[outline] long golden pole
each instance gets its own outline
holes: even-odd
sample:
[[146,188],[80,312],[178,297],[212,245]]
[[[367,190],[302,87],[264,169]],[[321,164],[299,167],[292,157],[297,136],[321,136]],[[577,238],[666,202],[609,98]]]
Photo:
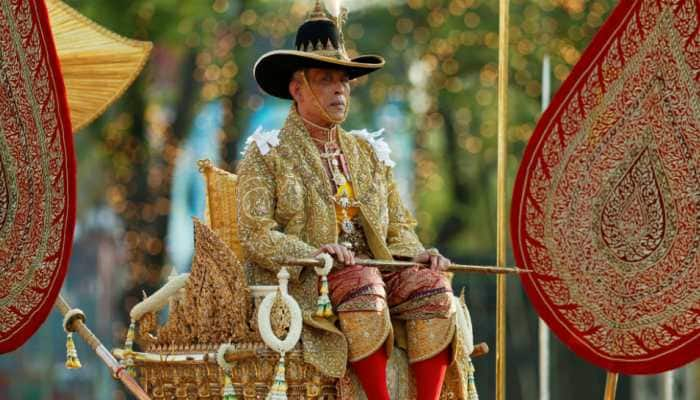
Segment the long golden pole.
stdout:
[[[507,108],[508,90],[509,6],[509,0],[499,0],[499,40],[498,93],[498,143],[497,154],[498,158],[497,173],[497,254],[496,261],[497,267],[505,267],[507,235],[506,228],[506,178],[507,156]],[[506,392],[506,280],[504,275],[497,275],[496,330],[496,400],[505,400]]]
[[615,400],[616,396],[616,390],[619,376],[618,373],[611,372],[607,372],[606,379],[606,384],[605,389],[604,400]]
[[[533,272],[527,269],[508,267],[499,267],[474,265],[450,264],[447,268],[448,272],[490,274],[525,274]],[[403,268],[416,266],[426,268],[430,265],[408,261],[381,260],[369,259],[355,259],[355,263],[359,265],[372,266],[382,269],[391,270],[398,270]],[[324,261],[316,258],[284,258],[280,260],[279,264],[309,267],[324,267]]]

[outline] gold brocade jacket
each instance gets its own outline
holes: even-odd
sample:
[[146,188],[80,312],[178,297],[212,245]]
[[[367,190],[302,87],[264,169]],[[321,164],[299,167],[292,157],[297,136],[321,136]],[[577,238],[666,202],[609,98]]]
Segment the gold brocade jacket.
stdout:
[[[281,131],[258,133],[252,138],[238,169],[238,226],[239,238],[248,263],[248,277],[253,285],[277,284],[276,274],[282,266],[280,260],[290,257],[311,257],[322,244],[337,243],[338,235],[332,185],[326,174],[320,155],[293,106]],[[376,259],[409,258],[424,250],[414,231],[416,222],[400,200],[388,158],[376,140],[364,133],[353,134],[340,130],[338,137],[340,146],[347,162],[360,212],[360,220],[370,249]],[[290,293],[301,305],[306,326],[302,334],[306,360],[328,376],[341,377],[345,372],[347,357],[347,342],[332,319],[314,317],[318,295],[318,279],[313,269],[287,265],[291,276]]]

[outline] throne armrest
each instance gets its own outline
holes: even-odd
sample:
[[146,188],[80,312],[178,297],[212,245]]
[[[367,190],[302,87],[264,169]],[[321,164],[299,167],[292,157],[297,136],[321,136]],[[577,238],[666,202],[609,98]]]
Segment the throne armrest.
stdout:
[[169,279],[165,285],[151,295],[133,307],[130,312],[130,316],[132,320],[137,321],[145,314],[151,312],[158,312],[166,305],[167,305],[170,299],[177,294],[180,289],[184,288],[188,280],[190,273],[183,273]]

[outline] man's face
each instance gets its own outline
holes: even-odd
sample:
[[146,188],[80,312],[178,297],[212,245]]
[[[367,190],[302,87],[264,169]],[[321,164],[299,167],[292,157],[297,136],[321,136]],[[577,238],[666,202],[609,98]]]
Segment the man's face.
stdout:
[[[346,114],[346,109],[349,105],[350,87],[349,79],[347,73],[341,70],[333,69],[329,69],[311,68],[306,70],[306,76],[309,84],[317,98],[320,104],[331,118],[337,121],[342,120]],[[308,119],[315,120],[322,123],[325,119],[322,113],[314,103],[313,96],[305,85],[304,85],[296,79],[290,84],[290,90],[297,103],[298,109],[301,115]]]

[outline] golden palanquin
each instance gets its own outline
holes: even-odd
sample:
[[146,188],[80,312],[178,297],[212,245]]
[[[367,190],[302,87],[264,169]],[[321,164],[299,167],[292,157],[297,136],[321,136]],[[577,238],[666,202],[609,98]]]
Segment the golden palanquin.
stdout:
[[[226,374],[217,361],[217,352],[232,364],[230,376],[236,395],[245,399],[257,399],[266,397],[273,382],[279,355],[265,345],[258,330],[256,314],[262,297],[277,290],[277,286],[249,286],[236,228],[236,176],[213,166],[207,159],[198,163],[206,181],[207,192],[205,221],[194,220],[195,251],[191,273],[172,277],[165,286],[131,310],[131,316],[137,327],[134,339],[140,350],[117,349],[114,353],[128,365],[132,363],[143,387],[153,399],[222,399]],[[300,341],[285,357],[287,394],[290,399],[366,399],[361,387],[351,370],[340,380],[324,376],[313,366],[303,361],[303,349]],[[395,347],[389,360],[388,383],[392,399],[415,399],[413,379],[408,367],[408,358],[402,349]],[[281,339],[289,329],[290,321],[289,310],[278,301],[273,307],[270,318],[273,332]],[[459,379],[447,373],[441,399],[461,398],[457,389],[451,389]],[[168,304],[169,310],[167,321],[159,326],[157,313]],[[455,356],[469,356],[457,350]]]

